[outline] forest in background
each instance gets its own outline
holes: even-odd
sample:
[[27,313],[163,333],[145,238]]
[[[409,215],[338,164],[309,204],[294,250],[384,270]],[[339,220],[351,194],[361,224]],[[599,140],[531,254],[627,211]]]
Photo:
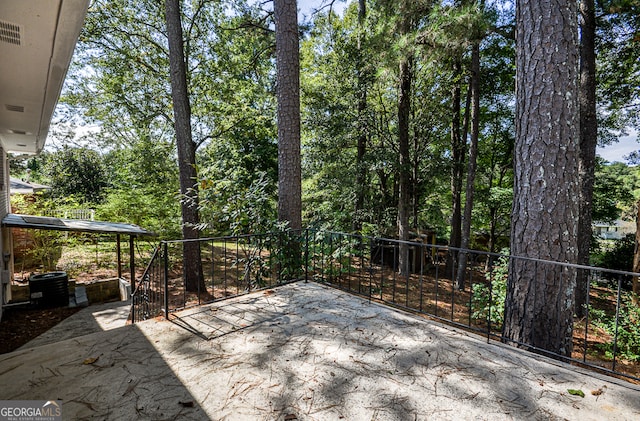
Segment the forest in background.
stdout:
[[[374,235],[396,237],[400,190],[406,191],[406,217],[412,233],[435,231],[440,242],[459,246],[466,198],[472,195],[469,246],[497,252],[508,244],[513,183],[515,76],[514,4],[510,2],[411,2],[407,8],[396,8],[393,1],[350,2],[342,16],[332,13],[329,2],[321,3],[309,22],[300,25],[301,121],[304,225]],[[57,112],[49,151],[27,161],[15,161],[14,175],[52,186],[57,206],[95,207],[101,219],[136,223],[159,233],[164,239],[180,236],[179,188],[174,135],[166,33],[163,8],[155,1],[93,1]],[[196,152],[201,230],[211,235],[265,231],[275,226],[278,168],[275,84],[275,43],[272,11],[245,1],[184,1],[182,13],[193,138]],[[638,125],[640,75],[637,1],[596,2],[598,144],[612,143],[624,128]],[[599,161],[597,167],[593,220],[612,221],[620,217],[635,218],[636,169]],[[409,78],[405,94],[408,119],[399,120],[400,76]],[[478,73],[478,112],[473,111],[472,74]],[[404,70],[397,64],[407,57]],[[411,188],[400,189],[401,181]]]

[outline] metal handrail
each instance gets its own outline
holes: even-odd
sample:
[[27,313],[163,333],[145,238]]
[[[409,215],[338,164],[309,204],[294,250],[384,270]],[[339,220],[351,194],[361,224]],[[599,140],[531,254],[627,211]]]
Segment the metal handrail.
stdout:
[[[197,240],[181,240],[163,241],[157,248],[141,282],[133,295],[139,298],[132,305],[147,305],[146,310],[136,313],[142,318],[163,314],[168,319],[170,312],[300,280],[313,280],[404,310],[421,314],[448,324],[485,335],[487,341],[496,340],[513,344],[545,355],[636,380],[640,379],[619,370],[622,281],[624,277],[640,277],[640,273],[607,269],[562,262],[415,242],[326,231],[307,229],[303,230],[202,238]],[[528,344],[515,343],[504,336],[501,327],[504,323],[504,315],[496,312],[499,295],[493,288],[495,263],[502,258],[535,263],[541,274],[553,266],[587,271],[590,280],[602,280],[604,274],[618,282],[609,289],[616,294],[615,313],[606,314],[615,330],[612,334],[612,358],[607,367],[589,360],[592,352],[602,352],[589,344],[588,336],[596,329],[589,310],[601,310],[588,298],[586,317],[578,320],[577,328],[584,329],[584,338],[573,337],[582,345],[574,350],[578,353],[569,357],[552,353]],[[190,293],[185,287],[182,270],[187,263],[182,261],[181,244],[194,241],[201,242],[203,264],[205,271],[205,289]],[[408,246],[415,257],[409,274],[399,274],[397,261],[401,244]],[[464,269],[467,287],[462,290],[456,288],[457,259],[460,253],[466,253],[469,258]],[[487,292],[484,311],[475,312],[483,289]],[[588,285],[588,294],[596,294]]]

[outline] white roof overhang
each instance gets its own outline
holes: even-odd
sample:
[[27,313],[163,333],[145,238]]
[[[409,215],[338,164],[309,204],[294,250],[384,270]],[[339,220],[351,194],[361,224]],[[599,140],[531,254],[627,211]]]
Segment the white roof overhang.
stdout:
[[43,149],[51,120],[88,8],[89,0],[1,0],[0,8],[0,142],[5,152],[12,152],[18,154],[37,154]]

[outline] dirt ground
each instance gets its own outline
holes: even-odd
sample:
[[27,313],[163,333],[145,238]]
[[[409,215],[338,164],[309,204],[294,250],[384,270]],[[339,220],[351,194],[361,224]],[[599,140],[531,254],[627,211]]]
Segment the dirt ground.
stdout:
[[80,308],[72,308],[64,307],[40,309],[21,308],[16,307],[4,309],[0,326],[0,354],[13,351],[51,328],[63,320],[80,310]]

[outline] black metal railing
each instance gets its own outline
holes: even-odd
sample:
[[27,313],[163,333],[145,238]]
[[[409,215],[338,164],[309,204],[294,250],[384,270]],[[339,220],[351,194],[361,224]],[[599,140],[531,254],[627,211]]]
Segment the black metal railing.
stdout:
[[166,247],[162,243],[155,248],[149,263],[140,279],[135,286],[131,296],[132,301],[131,318],[132,323],[157,317],[166,313],[166,293],[165,270],[167,266],[165,261],[166,253]]
[[638,307],[633,305],[625,284],[639,274],[470,250],[465,250],[431,244],[370,237],[325,231],[303,230],[262,234],[199,239],[203,278],[188,288],[185,267],[194,263],[183,261],[183,248],[186,241],[164,241],[158,248],[134,295],[134,322],[163,314],[168,318],[170,312],[300,280],[314,280],[383,303],[424,315],[483,335],[487,338],[507,342],[502,333],[507,276],[510,269],[524,262],[530,263],[536,277],[569,276],[569,272],[584,271],[589,281],[584,317],[576,318],[574,323],[573,352],[569,357],[548,352],[526,344],[518,345],[562,360],[581,364],[637,380],[640,369],[640,344],[634,342],[640,335]]
[[[265,234],[232,236],[186,240],[164,241],[159,245],[133,296],[133,322],[164,315],[167,319],[170,312],[252,292],[261,289],[265,289],[306,278],[305,262],[307,239],[307,231],[284,231]],[[186,244],[194,242],[199,245],[201,275],[195,279],[188,279],[190,271],[188,265],[193,269],[194,261],[185,261],[183,251]]]
[[577,363],[640,381],[640,310],[632,301],[630,286],[634,273],[470,250],[466,250],[417,242],[409,242],[324,231],[309,232],[309,278],[401,309],[426,315],[449,324],[482,334],[489,340],[512,342],[503,336],[504,306],[509,271],[527,264],[536,279],[551,279],[555,276],[575,276],[579,271],[586,272],[588,282],[584,316],[575,318],[573,328],[573,351],[570,357],[540,349],[525,343],[515,343],[520,347],[565,361]]

